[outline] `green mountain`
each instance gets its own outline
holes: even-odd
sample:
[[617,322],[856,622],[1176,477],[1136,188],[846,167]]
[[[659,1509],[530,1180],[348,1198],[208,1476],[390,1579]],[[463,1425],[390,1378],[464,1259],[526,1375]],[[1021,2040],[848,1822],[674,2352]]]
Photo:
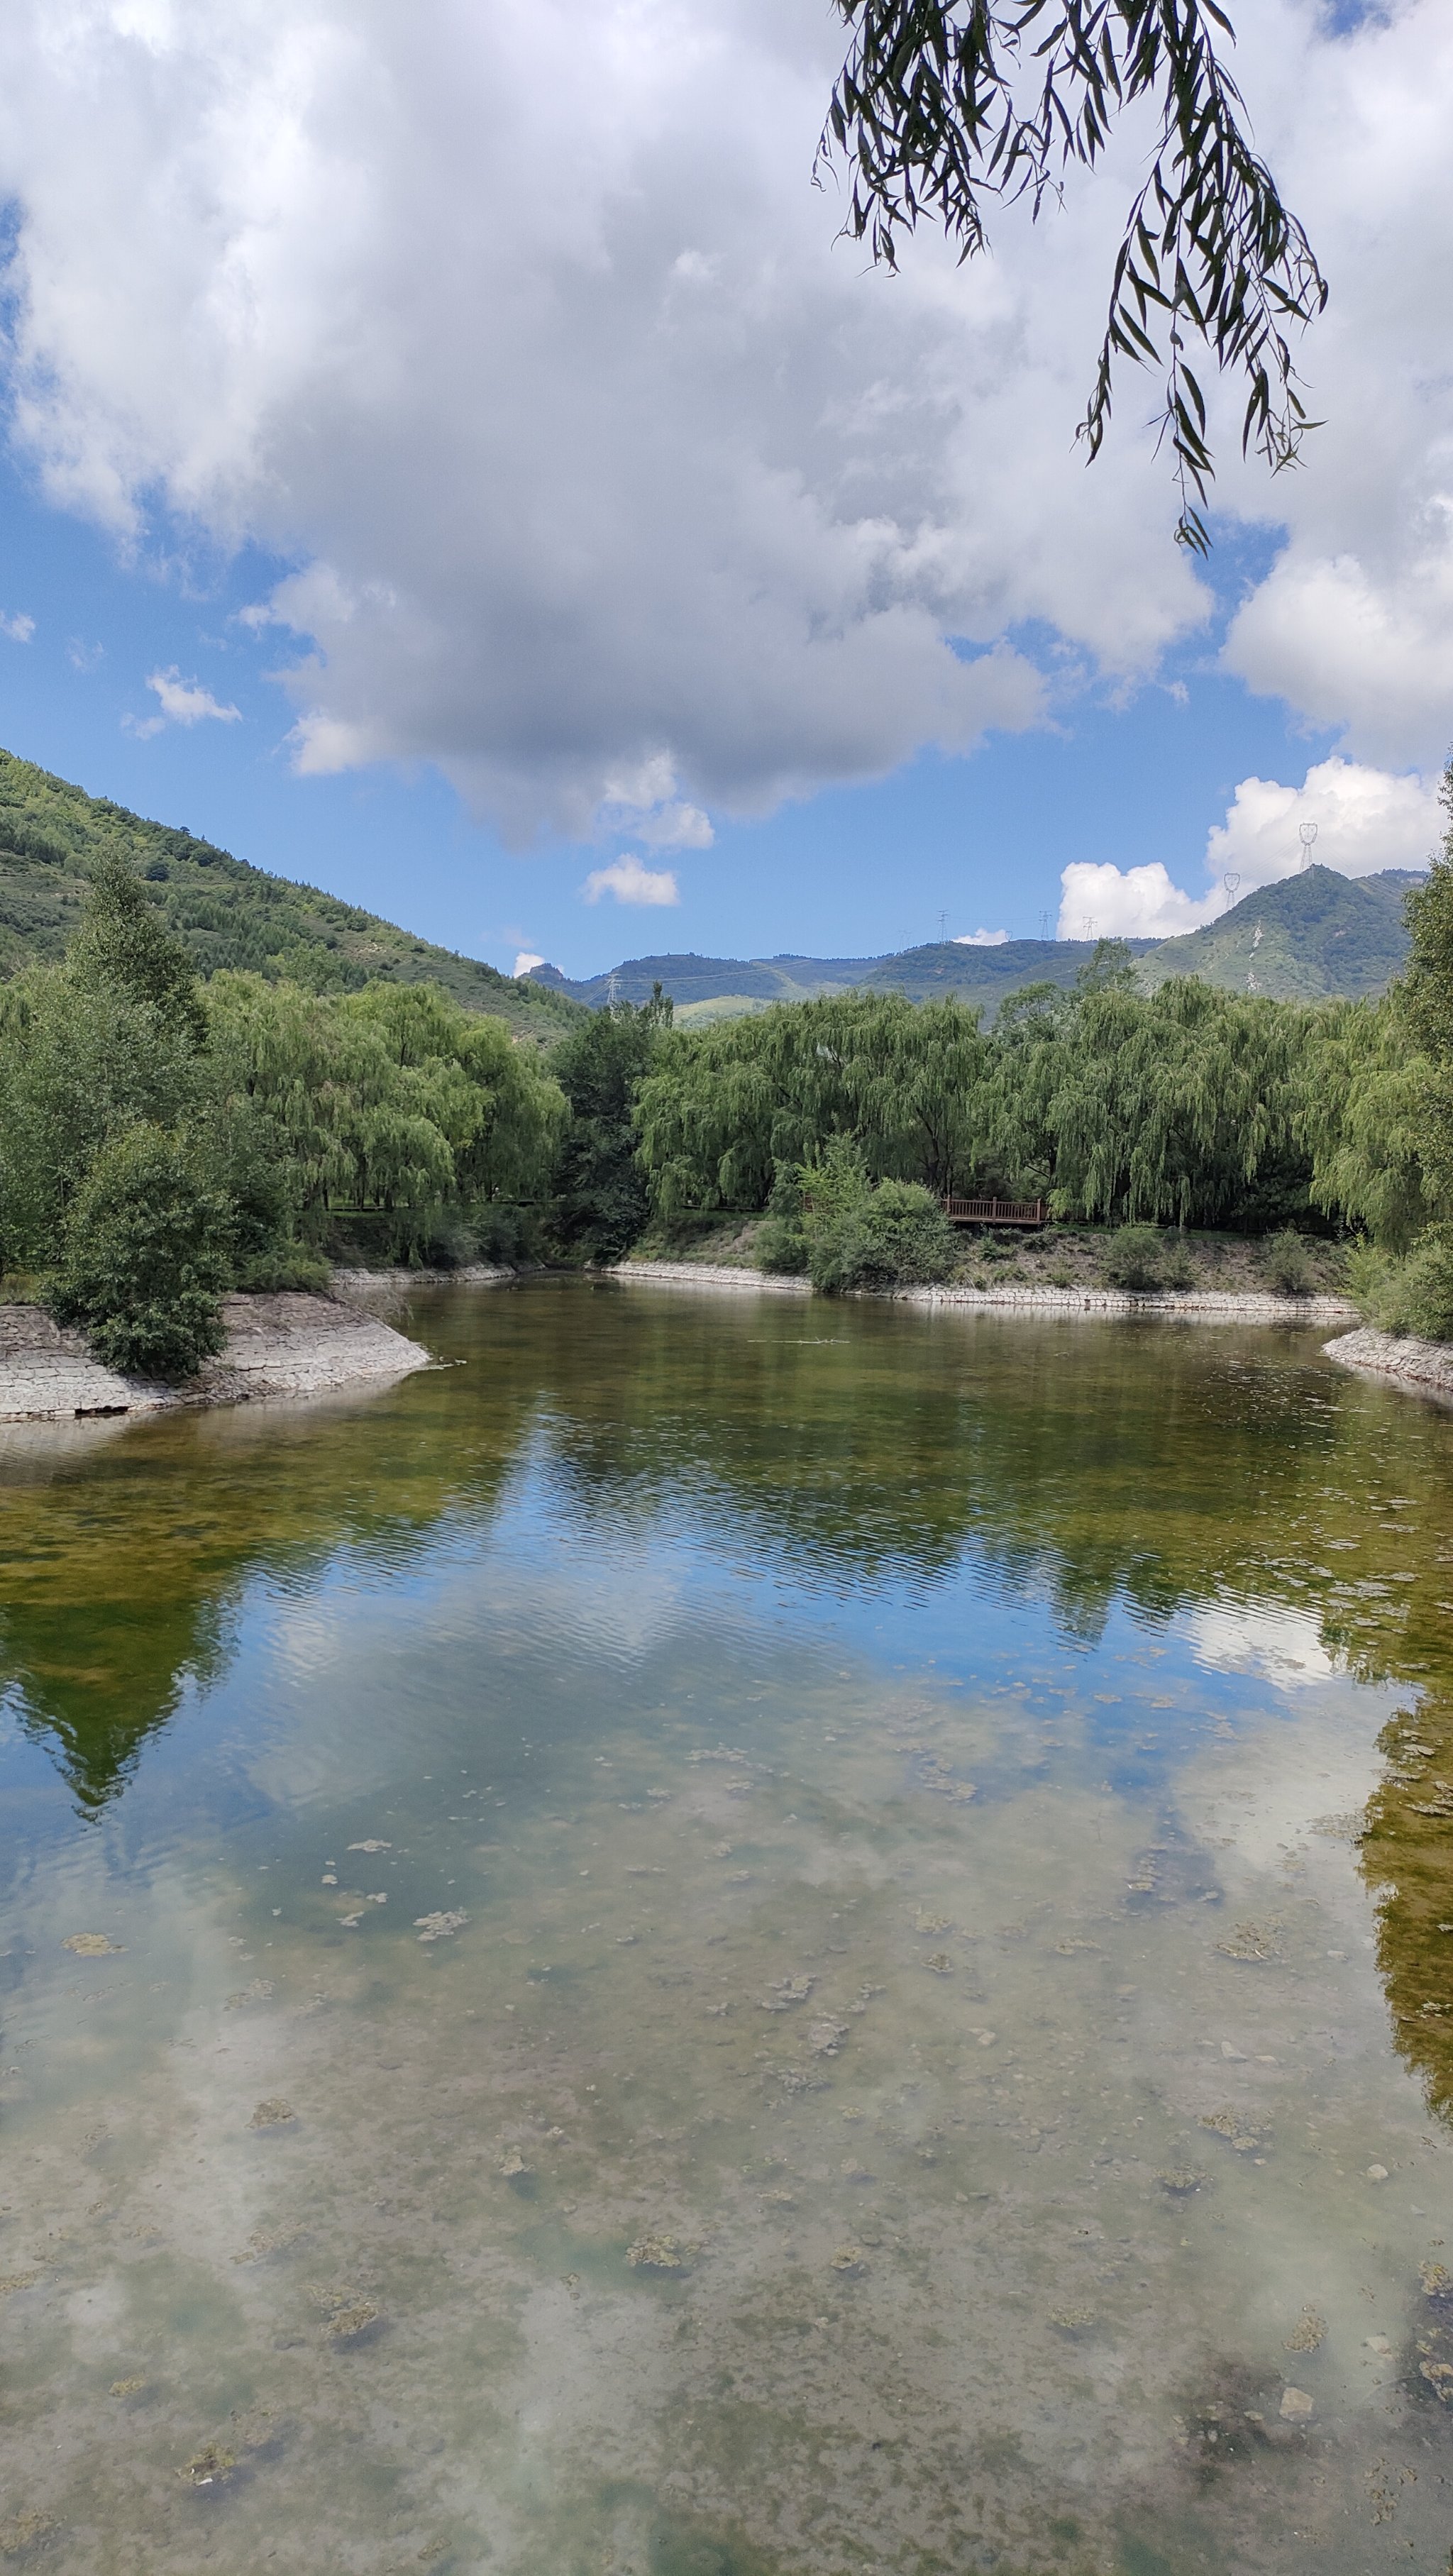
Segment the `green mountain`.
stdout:
[[[1243,900],[1207,928],[1160,942],[1128,940],[1140,983],[1149,990],[1175,975],[1193,975],[1229,989],[1306,1002],[1336,996],[1376,995],[1398,974],[1409,948],[1402,898],[1419,876],[1399,869],[1356,880],[1317,865]],[[792,955],[750,960],[669,954],[627,960],[608,974],[573,983],[547,965],[530,980],[597,1009],[613,997],[640,1003],[658,981],[677,1004],[677,1021],[690,1025],[761,1010],[774,1001],[805,999],[845,989],[898,990],[917,1002],[951,993],[991,1019],[1006,995],[1041,980],[1068,987],[1094,951],[1092,942],[1017,940],[986,947],[943,941],[875,958],[820,958]]]
[[1205,928],[1164,942],[1140,961],[1140,979],[1150,990],[1172,976],[1191,974],[1227,989],[1307,1002],[1335,995],[1358,997],[1379,994],[1400,970],[1410,945],[1404,918],[1404,896],[1420,876],[1399,869],[1353,880],[1318,864],[1245,898]]
[[92,865],[104,854],[119,854],[141,874],[160,912],[189,948],[203,977],[223,968],[246,969],[322,991],[352,991],[373,980],[438,983],[467,1008],[503,1017],[520,1035],[548,1045],[579,1017],[579,1006],[564,994],[421,940],[370,912],[258,868],[187,832],[146,820],[0,750],[0,977],[8,977],[25,963],[58,960],[79,919]]
[[[628,960],[608,974],[572,983],[551,967],[536,969],[532,978],[597,1009],[613,997],[635,1003],[648,998],[656,980],[675,1001],[677,1021],[689,1025],[766,1008],[771,1002],[801,1000],[848,989],[899,990],[916,1002],[952,994],[992,1015],[1006,995],[1032,982],[1049,981],[1068,987],[1094,951],[1094,942],[1019,940],[985,947],[939,942],[876,958],[817,958],[793,955],[751,960],[710,958],[692,954],[671,954]],[[1136,954],[1149,953],[1157,944],[1146,940],[1127,943]]]

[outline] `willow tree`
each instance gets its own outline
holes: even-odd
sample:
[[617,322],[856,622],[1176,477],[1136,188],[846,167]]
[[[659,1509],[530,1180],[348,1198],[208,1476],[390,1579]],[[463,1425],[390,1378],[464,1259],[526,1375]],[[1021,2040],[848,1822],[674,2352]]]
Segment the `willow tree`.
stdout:
[[1145,103],[1159,122],[1148,172],[1127,209],[1095,377],[1077,434],[1093,459],[1109,428],[1116,368],[1122,361],[1161,372],[1160,436],[1170,444],[1180,500],[1177,540],[1203,554],[1210,543],[1202,513],[1214,471],[1197,345],[1217,368],[1244,379],[1243,454],[1255,448],[1274,473],[1294,463],[1309,422],[1298,389],[1288,332],[1322,312],[1328,289],[1301,222],[1285,207],[1272,173],[1253,147],[1241,94],[1216,46],[1235,32],[1215,0],[836,0],[854,40],[831,101],[820,157],[847,162],[851,189],[846,230],[891,269],[901,241],[927,215],[970,257],[988,247],[988,209],[1026,199],[1036,218],[1072,166],[1095,167],[1125,112]]
[[637,1112],[641,1154],[656,1206],[668,1217],[686,1208],[764,1205],[779,1170],[816,1162],[834,1137],[856,1141],[871,1177],[922,1181],[937,1192],[950,1190],[973,1170],[984,1135],[983,1091],[990,1053],[974,1012],[951,998],[916,1007],[902,995],[853,992],[785,1005],[699,1033],[674,1032],[641,1089]]

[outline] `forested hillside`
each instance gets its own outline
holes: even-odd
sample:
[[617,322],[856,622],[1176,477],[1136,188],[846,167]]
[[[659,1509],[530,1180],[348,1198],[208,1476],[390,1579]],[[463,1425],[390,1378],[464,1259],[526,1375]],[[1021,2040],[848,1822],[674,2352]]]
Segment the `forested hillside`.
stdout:
[[[1206,929],[1160,942],[1136,939],[1121,944],[1136,961],[1136,984],[1150,992],[1171,977],[1191,975],[1226,990],[1301,1001],[1375,996],[1385,990],[1407,958],[1409,939],[1403,913],[1405,892],[1422,880],[1408,872],[1391,870],[1356,880],[1319,866],[1241,900]],[[644,1003],[658,980],[676,1004],[678,1023],[687,1026],[758,1012],[776,1002],[806,1000],[851,990],[901,993],[916,1003],[952,996],[991,1020],[1004,998],[1031,984],[1050,983],[1069,991],[1096,949],[1089,940],[1011,940],[993,947],[938,941],[877,957],[832,958],[789,955],[746,960],[673,953],[627,960],[607,974],[572,983],[547,966],[531,980],[598,1009],[612,999]]]
[[399,987],[428,981],[468,1009],[503,1018],[515,1032],[549,1044],[575,1022],[579,1010],[567,997],[426,942],[359,907],[250,865],[188,831],[149,821],[0,750],[0,978],[28,964],[57,962],[78,924],[97,862],[119,857],[141,877],[162,921],[181,939],[204,979],[223,969],[249,970],[273,981],[284,978],[317,993],[346,993],[378,980]]

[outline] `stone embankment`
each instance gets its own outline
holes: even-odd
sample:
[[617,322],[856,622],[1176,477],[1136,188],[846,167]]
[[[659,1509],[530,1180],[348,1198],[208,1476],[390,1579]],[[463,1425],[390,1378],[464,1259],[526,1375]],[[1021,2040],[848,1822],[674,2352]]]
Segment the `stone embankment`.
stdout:
[[[1049,1314],[1115,1316],[1152,1315],[1214,1321],[1318,1325],[1356,1321],[1357,1310],[1346,1300],[1330,1296],[1287,1298],[1269,1294],[1200,1291],[1134,1294],[1103,1288],[1006,1285],[982,1290],[966,1286],[916,1287],[861,1293],[899,1303],[959,1309]],[[765,1275],[749,1269],[686,1262],[630,1261],[612,1266],[607,1275],[632,1282],[763,1290],[802,1295],[811,1293],[806,1279]]]
[[0,1306],[0,1422],[68,1420],[335,1392],[389,1381],[431,1364],[428,1352],[380,1320],[336,1298],[293,1291],[263,1295],[228,1295],[222,1302],[228,1337],[222,1354],[205,1363],[196,1380],[182,1389],[120,1375],[93,1358],[80,1332],[61,1328],[36,1306]]
[[766,1292],[802,1296],[811,1294],[810,1282],[806,1278],[765,1274],[754,1269],[721,1264],[642,1260],[608,1265],[603,1275],[638,1283]]
[[1325,1346],[1328,1356],[1355,1371],[1391,1378],[1416,1390],[1453,1401],[1453,1345],[1432,1343],[1409,1336],[1394,1336],[1366,1326],[1338,1337]]

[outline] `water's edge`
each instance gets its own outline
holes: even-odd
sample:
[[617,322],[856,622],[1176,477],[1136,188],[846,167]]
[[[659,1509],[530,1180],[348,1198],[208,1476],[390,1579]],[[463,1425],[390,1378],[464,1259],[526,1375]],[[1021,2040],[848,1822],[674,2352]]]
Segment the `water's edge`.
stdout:
[[81,1333],[61,1328],[39,1306],[0,1306],[0,1422],[49,1421],[105,1414],[148,1413],[335,1392],[356,1385],[387,1382],[433,1364],[429,1352],[384,1322],[335,1297],[285,1291],[270,1295],[228,1295],[222,1302],[228,1335],[222,1352],[187,1386],[177,1387],[120,1374],[92,1356]]
[[[1348,1300],[1331,1296],[1288,1298],[1266,1294],[1199,1291],[1135,1294],[1109,1289],[1007,1286],[992,1288],[925,1286],[850,1293],[858,1297],[910,1305],[1074,1315],[1117,1316],[1150,1314],[1222,1322],[1326,1324],[1358,1321],[1358,1309]],[[642,1260],[610,1265],[605,1275],[633,1282],[756,1289],[782,1293],[811,1294],[808,1281],[720,1265]]]

